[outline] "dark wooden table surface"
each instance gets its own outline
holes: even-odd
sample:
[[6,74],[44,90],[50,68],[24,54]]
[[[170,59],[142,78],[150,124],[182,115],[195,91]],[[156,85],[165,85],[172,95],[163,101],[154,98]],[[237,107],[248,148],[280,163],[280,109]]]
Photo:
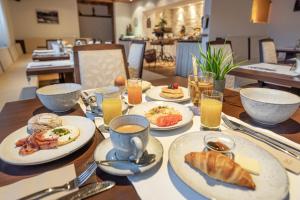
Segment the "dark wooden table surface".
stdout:
[[50,74],[57,73],[74,73],[74,67],[71,65],[67,66],[62,66],[44,67],[43,66],[39,67],[27,68],[26,70],[26,74],[27,76],[36,75]]
[[[278,84],[280,84],[300,89],[300,75],[298,76],[291,76],[283,75],[276,73],[259,71],[247,69],[239,68],[233,70],[228,74],[238,76],[240,77],[252,79],[264,82],[270,82]],[[289,67],[291,66],[286,66]]]
[[45,61],[60,60],[65,60],[70,59],[70,55],[66,53],[61,53],[57,54],[32,54],[32,60],[37,61]]
[[[35,166],[16,166],[0,161],[0,187],[17,181],[26,178],[73,163],[75,166],[77,174],[83,171],[87,162],[93,160],[93,152],[100,141],[104,139],[97,129],[94,138],[82,148],[68,156],[53,162]],[[29,118],[38,113],[48,112],[37,99],[6,103],[0,114],[0,142],[8,135],[18,129],[26,125]],[[126,177],[119,177],[110,175],[105,173],[98,168],[95,176],[91,178],[90,182],[97,180],[114,180],[118,184],[110,190],[90,198],[91,199],[107,199],[134,200],[139,198],[134,188]],[[225,103],[224,101],[223,111],[227,114],[241,119],[251,124],[254,123],[245,112],[241,104],[238,92],[226,90],[224,95]],[[300,108],[298,110],[289,120],[274,127],[271,130],[300,144]],[[187,86],[187,82],[186,78],[176,77],[151,81],[153,85],[163,85],[176,82],[183,86]],[[62,114],[85,116],[79,106],[79,105],[67,113]]]
[[300,48],[280,48],[276,49],[276,52],[279,53],[284,53],[286,54],[285,58],[286,60],[292,58],[294,58],[298,55],[296,54],[300,54]]

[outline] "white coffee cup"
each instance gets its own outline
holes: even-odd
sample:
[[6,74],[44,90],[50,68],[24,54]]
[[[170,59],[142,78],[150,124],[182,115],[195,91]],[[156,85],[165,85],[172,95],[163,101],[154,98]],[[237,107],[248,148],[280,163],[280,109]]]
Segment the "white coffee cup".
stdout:
[[103,97],[105,93],[109,93],[119,91],[118,87],[110,86],[106,87],[97,88],[94,93],[95,94],[91,94],[88,98],[89,102],[91,102],[91,100],[90,99],[95,97],[96,98],[96,102],[97,106],[100,110],[101,111],[102,111],[102,107]]
[[[109,124],[110,130],[109,129],[111,139],[116,155],[117,159],[122,160],[137,160],[141,158],[146,149],[149,140],[149,136],[150,122],[145,117],[138,115],[125,115],[114,118]],[[129,133],[123,133],[116,131],[117,128],[124,125],[138,125],[143,127],[143,129],[137,132]]]

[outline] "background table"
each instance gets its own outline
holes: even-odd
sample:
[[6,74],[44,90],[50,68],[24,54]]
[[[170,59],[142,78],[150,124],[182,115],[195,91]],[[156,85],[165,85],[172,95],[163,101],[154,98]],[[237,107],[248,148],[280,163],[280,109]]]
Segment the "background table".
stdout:
[[57,53],[55,54],[32,54],[32,60],[44,61],[59,60],[66,60],[70,59],[70,55],[66,53],[61,53],[57,54]]
[[277,53],[284,53],[286,54],[285,59],[286,60],[292,58],[294,58],[298,55],[296,54],[300,54],[300,48],[278,48],[277,50],[276,48]]
[[[104,139],[98,130],[96,130],[94,138],[82,148],[68,156],[53,162],[35,166],[14,166],[1,161],[0,162],[0,187],[17,181],[26,178],[66,165],[74,163],[78,175],[81,172],[86,168],[85,164],[93,159],[93,153],[97,145]],[[14,131],[26,125],[29,118],[39,113],[48,112],[37,99],[6,103],[0,114],[0,142],[8,135]],[[89,199],[107,199],[134,200],[139,198],[134,188],[126,177],[119,177],[110,175],[105,173],[99,169],[97,169],[97,177],[95,175],[89,182],[95,181],[96,177],[98,180],[112,180],[116,181],[117,185],[111,189],[98,195],[92,197]],[[238,92],[226,90],[224,97],[225,100],[223,108],[223,112],[227,114],[241,119],[251,124],[254,123],[245,112],[241,104]],[[300,108],[299,110],[287,121],[275,127],[271,128],[271,130],[300,144]],[[179,77],[174,77],[172,78],[166,78],[152,81],[153,85],[165,85],[173,82],[177,82],[183,86],[187,86],[187,79]],[[66,115],[74,115],[85,116],[78,104],[77,107],[66,113],[60,113]]]

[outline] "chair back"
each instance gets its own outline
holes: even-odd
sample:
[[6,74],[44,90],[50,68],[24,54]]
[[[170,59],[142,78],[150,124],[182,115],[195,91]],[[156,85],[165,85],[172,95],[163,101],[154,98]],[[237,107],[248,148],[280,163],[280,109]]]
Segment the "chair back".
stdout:
[[123,46],[114,44],[107,45],[103,44],[95,44],[91,45],[74,46],[74,52],[75,82],[81,84],[83,89],[88,89],[113,85],[115,78],[119,75],[129,78],[128,68],[124,50]]
[[259,46],[260,62],[266,63],[277,64],[278,60],[277,61],[277,56],[275,44],[273,39],[269,38],[265,39],[259,40]]
[[143,41],[133,41],[131,45],[129,50],[128,59],[129,67],[134,69],[135,70],[132,70],[136,72],[135,77],[138,78],[142,78],[143,65],[145,50],[146,43]]

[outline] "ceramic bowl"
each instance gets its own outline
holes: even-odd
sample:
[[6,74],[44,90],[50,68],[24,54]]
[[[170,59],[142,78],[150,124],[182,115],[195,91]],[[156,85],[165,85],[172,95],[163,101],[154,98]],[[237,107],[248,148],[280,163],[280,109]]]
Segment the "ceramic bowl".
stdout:
[[48,109],[55,112],[64,112],[69,110],[74,107],[79,99],[80,95],[81,85],[72,83],[65,83],[61,84],[56,84],[43,87],[37,90],[36,93],[38,97],[44,106]]
[[264,88],[246,88],[240,90],[240,95],[243,107],[251,118],[256,121],[263,124],[270,125],[274,125],[285,121],[291,117],[296,111],[299,107],[300,103],[300,97],[294,94],[287,92],[279,90],[270,89]]

